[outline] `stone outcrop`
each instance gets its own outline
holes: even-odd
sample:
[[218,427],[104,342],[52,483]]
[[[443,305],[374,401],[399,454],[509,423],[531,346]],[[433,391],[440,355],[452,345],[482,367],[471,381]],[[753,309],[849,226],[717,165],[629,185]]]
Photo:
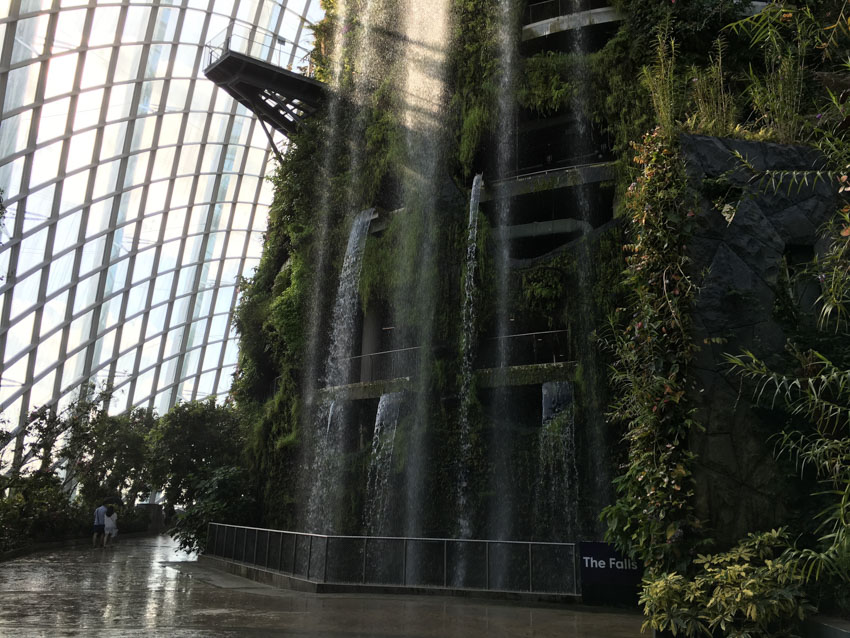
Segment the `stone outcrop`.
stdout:
[[[695,136],[682,136],[681,146],[691,184],[700,194],[697,227],[688,247],[692,271],[700,288],[695,300],[693,336],[700,348],[692,368],[697,383],[691,397],[697,409],[696,417],[706,431],[694,434],[690,445],[696,454],[697,513],[711,525],[714,538],[730,543],[748,531],[767,529],[788,517],[787,494],[782,488],[787,472],[774,461],[772,435],[784,426],[780,416],[766,416],[751,405],[751,392],[729,369],[723,354],[749,350],[766,361],[776,360],[785,348],[787,338],[775,309],[782,273],[792,256],[813,255],[821,248],[818,230],[836,211],[834,188],[825,180],[792,181],[790,173],[774,184],[762,178],[763,171],[812,171],[824,163],[816,152],[805,148]],[[725,195],[735,207],[724,212],[715,199]]]

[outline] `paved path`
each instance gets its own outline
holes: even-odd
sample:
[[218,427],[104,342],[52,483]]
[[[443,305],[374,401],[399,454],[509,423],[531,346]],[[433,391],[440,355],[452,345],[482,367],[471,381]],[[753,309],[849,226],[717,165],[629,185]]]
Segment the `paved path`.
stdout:
[[18,638],[33,636],[152,636],[177,637],[283,636],[294,638],[639,638],[641,617],[636,614],[602,612],[570,606],[530,607],[465,599],[420,596],[314,595],[283,591],[200,567],[192,556],[179,551],[168,537],[126,540],[112,549],[77,548],[38,554],[0,564],[0,636]]

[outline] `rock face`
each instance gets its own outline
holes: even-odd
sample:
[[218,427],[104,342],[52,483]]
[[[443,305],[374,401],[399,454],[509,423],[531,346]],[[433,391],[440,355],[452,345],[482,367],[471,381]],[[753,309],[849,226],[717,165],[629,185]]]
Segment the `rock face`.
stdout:
[[[692,270],[700,289],[695,301],[693,329],[694,340],[700,347],[692,368],[697,383],[691,397],[705,431],[693,434],[691,446],[696,455],[697,513],[711,525],[713,535],[719,542],[733,542],[749,531],[768,529],[788,518],[787,492],[782,488],[787,472],[773,460],[773,442],[768,439],[784,425],[780,417],[766,417],[752,406],[750,391],[730,372],[723,355],[749,350],[766,361],[775,360],[785,349],[786,337],[774,308],[783,270],[803,255],[814,256],[819,246],[818,229],[836,212],[834,189],[825,181],[792,184],[788,174],[778,187],[761,177],[763,171],[817,170],[824,162],[812,149],[698,136],[682,136],[681,146],[692,186],[701,194],[696,230],[689,246]],[[723,197],[736,209],[723,211],[716,200]]]

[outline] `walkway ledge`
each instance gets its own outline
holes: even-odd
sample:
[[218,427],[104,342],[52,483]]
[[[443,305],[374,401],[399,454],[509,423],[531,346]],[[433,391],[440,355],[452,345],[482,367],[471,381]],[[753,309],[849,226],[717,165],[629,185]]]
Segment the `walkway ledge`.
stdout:
[[374,585],[323,583],[313,581],[235,561],[200,554],[198,564],[204,567],[224,572],[277,588],[309,593],[324,594],[364,594],[387,595],[421,595],[442,596],[535,603],[575,604],[582,602],[581,595],[563,594],[552,594],[532,592],[506,592],[490,590],[458,589],[438,587],[417,587],[390,585]]

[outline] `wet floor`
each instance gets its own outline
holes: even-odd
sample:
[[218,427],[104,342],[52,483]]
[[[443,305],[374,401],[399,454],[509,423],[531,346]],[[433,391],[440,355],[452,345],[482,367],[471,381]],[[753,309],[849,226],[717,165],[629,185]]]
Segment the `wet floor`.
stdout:
[[31,636],[163,636],[174,637],[285,636],[295,638],[638,638],[642,618],[637,614],[605,612],[568,606],[532,607],[455,598],[357,595],[314,595],[280,590],[198,566],[194,557],[179,551],[169,537],[126,540],[111,549],[75,548],[29,556],[0,564],[0,636],[19,638]]

